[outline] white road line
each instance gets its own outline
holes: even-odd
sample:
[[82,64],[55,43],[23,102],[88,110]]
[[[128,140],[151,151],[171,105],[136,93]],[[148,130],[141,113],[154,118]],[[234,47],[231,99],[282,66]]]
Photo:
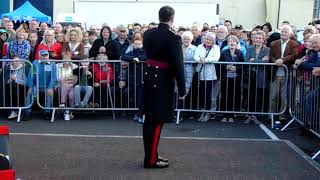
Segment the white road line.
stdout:
[[264,124],[260,123],[259,126],[272,140],[280,140],[274,133],[267,128]]
[[[96,138],[115,138],[134,139],[142,139],[142,136],[130,136],[110,135],[93,135],[73,134],[51,134],[43,133],[45,134],[39,133],[10,133],[10,135],[17,136],[39,136],[58,137],[77,137]],[[166,137],[164,136],[160,138],[167,139],[187,140],[212,140],[231,141],[271,141],[280,140],[278,139],[258,139],[238,138],[220,138],[200,137]]]

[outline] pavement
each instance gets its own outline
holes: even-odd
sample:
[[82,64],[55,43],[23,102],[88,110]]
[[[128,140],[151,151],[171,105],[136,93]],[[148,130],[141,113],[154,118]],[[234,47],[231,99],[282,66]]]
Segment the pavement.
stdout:
[[235,123],[223,123],[218,120],[211,120],[205,124],[192,119],[184,119],[179,126],[174,123],[165,124],[159,147],[159,152],[170,159],[170,167],[166,169],[149,170],[143,168],[143,157],[142,124],[131,121],[131,117],[118,116],[114,121],[110,115],[103,115],[96,113],[82,113],[76,115],[76,119],[67,122],[58,117],[54,123],[42,119],[40,115],[33,116],[31,120],[18,123],[14,121],[0,120],[1,125],[5,124],[10,126],[10,152],[13,166],[21,180],[28,179],[50,180],[91,179],[176,179],[180,180],[189,179],[223,179],[254,179],[282,179],[304,179],[313,180],[320,179],[319,159],[312,160],[309,156],[320,150],[320,143],[318,138],[305,132],[295,124],[291,130],[283,132],[273,129],[269,130],[281,140],[272,140],[266,132],[262,130],[261,125],[269,127],[269,123],[264,121],[260,126],[253,123],[245,124],[243,118],[237,117]]

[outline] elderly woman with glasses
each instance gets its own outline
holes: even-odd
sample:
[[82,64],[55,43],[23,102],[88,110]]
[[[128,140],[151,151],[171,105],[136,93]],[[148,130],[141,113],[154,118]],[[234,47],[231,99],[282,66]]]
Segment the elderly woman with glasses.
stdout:
[[[211,63],[219,61],[220,55],[220,47],[215,44],[216,37],[214,33],[208,32],[203,38],[203,43],[198,46],[195,51],[194,59],[199,63],[196,69],[199,75],[198,79],[194,79],[199,82],[199,104],[200,108],[207,110],[211,110],[215,111],[216,105],[216,97],[214,97],[212,93],[216,89],[218,76],[217,78],[215,65]],[[206,122],[210,119],[211,113],[202,113],[202,114],[198,121],[202,122]]]
[[192,65],[191,62],[195,62],[194,58],[194,54],[196,49],[196,46],[192,45],[191,43],[193,39],[193,35],[190,31],[186,31],[182,34],[182,38],[183,46],[182,45],[183,52],[183,56],[185,64],[185,78],[186,88],[186,92],[189,93],[190,89],[191,89],[193,73],[194,73],[193,67],[193,63]]

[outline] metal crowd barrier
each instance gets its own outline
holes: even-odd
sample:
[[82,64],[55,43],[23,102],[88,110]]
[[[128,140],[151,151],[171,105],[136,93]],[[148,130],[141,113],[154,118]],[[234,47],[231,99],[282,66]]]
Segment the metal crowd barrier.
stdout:
[[[281,130],[282,131],[286,130],[291,124],[295,121],[299,123],[311,132],[320,138],[320,78],[313,76],[312,71],[303,70],[297,69],[293,69],[291,72],[290,91],[289,106],[289,110],[291,117],[292,115],[292,120],[284,126]],[[312,158],[314,159],[320,155],[320,149]]]
[[[144,67],[145,63],[128,63],[123,61],[115,60],[54,60],[46,60],[44,61],[39,61],[37,68],[37,91],[37,102],[40,107],[48,112],[52,111],[51,122],[54,122],[55,112],[57,110],[68,110],[72,111],[79,110],[109,110],[113,112],[113,118],[115,118],[115,111],[139,110],[142,93],[142,87]],[[42,70],[51,72],[44,76],[40,75]],[[67,68],[71,67],[72,76]],[[87,70],[91,73],[86,74]],[[89,64],[88,68],[84,67]],[[85,78],[81,76],[88,76]]]
[[[51,122],[54,122],[55,110],[67,110],[71,111],[84,110],[108,110],[113,112],[113,116],[115,119],[115,111],[136,111],[140,109],[142,98],[142,88],[145,62],[132,63],[116,60],[41,60],[33,65],[34,70],[30,74],[28,86],[32,86],[32,93],[37,99],[37,104],[48,113],[51,113]],[[271,87],[276,77],[276,65],[272,63],[222,62],[208,63],[203,65],[202,70],[196,78],[195,73],[201,65],[195,62],[185,62],[186,76],[186,84],[188,95],[183,102],[179,101],[177,94],[174,94],[176,101],[171,102],[177,113],[177,119],[176,124],[180,123],[180,116],[181,112],[200,112],[233,114],[264,115],[269,115],[272,119],[272,128],[274,124],[274,115],[278,115],[285,112],[287,104],[286,98],[281,100],[277,95],[271,102],[270,97],[270,93],[273,89],[275,94],[279,95],[280,91],[284,92],[286,87],[280,90],[279,87]],[[288,79],[288,70],[286,66],[282,66],[286,75],[282,77],[285,81],[284,85]],[[235,66],[237,70],[235,73],[225,69],[230,65]],[[31,107],[33,99],[29,105],[21,108],[27,109]],[[212,75],[217,76],[217,80],[213,80]],[[24,86],[27,93],[29,87]],[[215,68],[215,73],[211,71]]]
[[[189,93],[184,102],[180,102],[176,104],[176,110],[178,113],[176,123],[179,124],[181,112],[204,112],[213,113],[234,114],[257,115],[266,115],[270,116],[272,123],[272,128],[274,128],[274,116],[282,114],[286,111],[287,103],[287,98],[282,98],[282,105],[279,93],[282,91],[285,97],[287,87],[286,85],[288,78],[288,68],[284,65],[280,66],[284,69],[285,75],[281,78],[285,80],[283,89],[274,85],[276,77],[277,66],[273,63],[262,63],[240,62],[215,62],[210,64],[204,64],[202,71],[205,76],[197,76],[199,79],[194,79],[195,76],[191,75],[186,75],[189,80],[187,87],[189,87]],[[213,64],[216,71],[217,80],[206,80],[209,76],[206,77],[207,72],[203,72],[204,71],[208,71],[212,70],[204,67],[209,66],[212,68]],[[226,69],[228,65],[234,65],[237,69],[237,73],[236,75]],[[199,68],[199,64],[194,62],[184,65],[187,66],[191,64],[193,71],[197,71]],[[270,93],[275,93],[276,96],[271,102]],[[208,84],[210,87],[206,88]],[[177,97],[176,101],[179,101]]]
[[18,110],[17,122],[20,122],[21,115],[23,110],[31,107],[33,103],[33,99],[30,93],[28,93],[29,89],[27,84],[29,73],[31,73],[33,69],[32,68],[32,64],[28,61],[24,60],[12,59],[14,60],[8,59],[1,59],[0,62],[0,109],[6,109],[14,111],[14,110]]

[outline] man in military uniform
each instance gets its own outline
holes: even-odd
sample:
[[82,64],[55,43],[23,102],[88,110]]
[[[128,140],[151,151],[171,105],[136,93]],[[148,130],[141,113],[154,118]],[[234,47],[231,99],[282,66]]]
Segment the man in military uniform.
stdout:
[[144,103],[142,111],[145,113],[145,121],[143,127],[143,135],[145,155],[144,164],[144,168],[164,168],[169,166],[168,160],[159,156],[157,151],[161,130],[165,121],[169,118],[169,113],[172,109],[171,104],[174,92],[175,80],[177,81],[178,90],[180,99],[184,99],[186,92],[185,92],[184,69],[181,38],[170,31],[174,18],[174,9],[168,6],[164,6],[159,11],[159,19],[160,23],[158,27],[147,31],[144,34],[144,46],[147,57],[147,66],[144,78]]

